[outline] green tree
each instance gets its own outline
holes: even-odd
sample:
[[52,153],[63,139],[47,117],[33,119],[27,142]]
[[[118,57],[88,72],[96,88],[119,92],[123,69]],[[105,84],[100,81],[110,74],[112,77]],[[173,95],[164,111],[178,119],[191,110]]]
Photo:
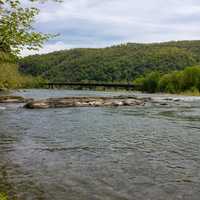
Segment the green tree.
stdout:
[[[40,12],[36,7],[32,7],[32,3],[38,0],[30,0],[30,7],[26,7],[23,5],[21,0],[0,0],[0,90],[8,89],[12,88],[29,87],[37,87],[41,85],[44,80],[39,77],[35,78],[28,76],[23,75],[19,73],[18,69],[18,65],[16,63],[16,59],[19,54],[20,50],[24,48],[32,49],[36,50],[42,46],[44,42],[53,36],[49,34],[44,34],[34,31],[33,24],[35,16]],[[59,0],[53,0],[56,1],[61,1]]]
[[[31,7],[24,7],[24,6],[20,0],[0,0],[0,50],[14,54],[19,54],[20,50],[26,47],[26,48],[36,50],[42,46],[44,42],[53,36],[53,35],[48,34],[44,34],[34,31],[34,29],[32,25],[34,21],[35,16],[39,13],[39,9],[35,7],[29,6]],[[33,2],[38,0],[30,0],[30,2]],[[60,0],[56,0],[54,1],[58,1]]]
[[[29,56],[20,60],[21,71],[27,74],[30,74],[34,76],[40,76],[51,81],[84,81],[119,82],[130,82],[136,78],[153,71],[158,71],[164,73],[168,73],[175,70],[181,70],[188,66],[198,65],[198,58],[200,57],[200,53],[193,52],[193,47],[188,45],[188,49],[182,48],[171,46],[173,47],[165,47],[163,42],[160,44],[132,44],[115,46],[107,48],[95,49],[74,49],[55,52],[44,55],[39,55]],[[200,46],[200,42],[196,42],[195,44]]]
[[184,81],[183,78],[183,72],[181,71],[174,71],[168,74],[164,74],[166,75],[161,76],[159,83],[159,91],[164,92],[175,93],[179,93],[182,89],[182,82]]
[[195,88],[199,90],[200,92],[200,67],[198,66],[193,66],[195,67],[190,67],[186,68],[183,72],[182,81],[183,79],[182,85],[182,89],[184,90],[188,90],[192,88],[193,89]]
[[138,78],[140,79],[135,82],[142,87],[142,90],[148,92],[153,93],[157,91],[158,90],[158,86],[160,78],[160,73],[156,71],[154,72],[149,73],[143,78]]

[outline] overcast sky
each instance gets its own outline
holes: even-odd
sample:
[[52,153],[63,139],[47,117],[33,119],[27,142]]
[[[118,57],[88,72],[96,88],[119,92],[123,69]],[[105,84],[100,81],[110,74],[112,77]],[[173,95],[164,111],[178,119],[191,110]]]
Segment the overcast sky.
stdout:
[[[41,5],[41,11],[39,16],[37,17],[35,26],[37,30],[46,33],[59,33],[59,36],[45,44],[43,49],[35,53],[44,53],[68,48],[85,47],[103,47],[122,43],[133,42],[152,42],[178,40],[187,40],[200,39],[200,0],[64,0],[64,2],[60,4],[56,3],[48,3]],[[24,51],[24,55],[30,54],[30,52]]]

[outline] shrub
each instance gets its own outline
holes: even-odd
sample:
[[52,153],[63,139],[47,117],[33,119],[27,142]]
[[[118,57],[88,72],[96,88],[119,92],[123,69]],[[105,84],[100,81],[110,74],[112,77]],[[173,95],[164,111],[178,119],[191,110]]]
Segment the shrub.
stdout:
[[163,75],[158,72],[152,72],[146,75],[135,80],[134,83],[138,86],[139,90],[145,91],[148,92],[161,92],[178,93],[187,92],[188,94],[189,90],[192,94],[199,94],[200,92],[200,68],[199,66],[196,66],[192,67],[188,67],[181,71],[174,71]]

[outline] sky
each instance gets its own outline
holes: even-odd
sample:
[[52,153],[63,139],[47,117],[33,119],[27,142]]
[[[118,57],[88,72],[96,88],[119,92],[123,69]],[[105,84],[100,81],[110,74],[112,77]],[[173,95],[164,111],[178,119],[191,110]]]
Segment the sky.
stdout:
[[44,44],[44,47],[37,52],[32,52],[24,50],[21,55],[26,55],[38,53],[46,53],[65,49],[91,47],[105,47],[130,42],[144,43],[151,42],[157,42],[177,40],[200,40],[200,0],[64,0],[64,3],[55,3],[51,2],[38,5],[41,10],[40,14],[36,18],[34,26],[36,30],[45,33],[59,34],[60,35]]

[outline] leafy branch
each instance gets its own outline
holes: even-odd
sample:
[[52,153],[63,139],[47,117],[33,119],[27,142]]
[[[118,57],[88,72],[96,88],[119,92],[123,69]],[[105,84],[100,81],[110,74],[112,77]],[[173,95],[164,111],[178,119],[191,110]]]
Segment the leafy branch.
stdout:
[[[55,37],[55,35],[49,34],[45,34],[38,32],[34,31],[33,24],[35,18],[39,13],[39,9],[35,7],[23,7],[22,3],[18,0],[0,0],[0,49],[6,52],[9,52],[13,54],[18,55],[20,51],[24,48],[26,48],[30,50],[37,50],[42,47],[45,41],[49,40],[50,38]],[[30,2],[35,2],[39,0],[37,0],[30,0]],[[57,2],[61,2],[61,0],[53,0]],[[43,3],[47,0],[42,0],[44,1],[39,2]]]

